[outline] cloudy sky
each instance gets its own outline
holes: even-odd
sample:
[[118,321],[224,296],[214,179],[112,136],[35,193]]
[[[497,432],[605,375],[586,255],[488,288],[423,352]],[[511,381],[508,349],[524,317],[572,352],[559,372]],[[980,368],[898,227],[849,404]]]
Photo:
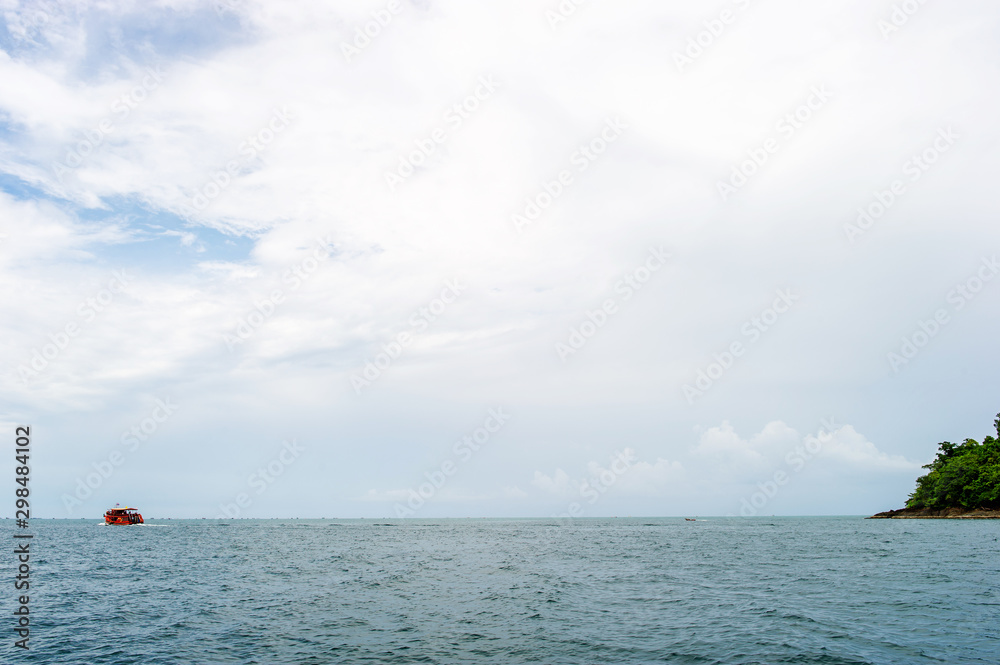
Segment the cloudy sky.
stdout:
[[377,0],[336,3],[264,0],[0,2],[0,275],[4,283],[0,420],[11,441],[16,424],[31,424],[34,517],[96,517],[116,502],[139,506],[148,517],[353,517],[860,514],[900,507],[940,441],[985,436],[1000,405],[996,382],[1000,289],[997,171],[1000,10],[994,2],[723,0],[718,2]]

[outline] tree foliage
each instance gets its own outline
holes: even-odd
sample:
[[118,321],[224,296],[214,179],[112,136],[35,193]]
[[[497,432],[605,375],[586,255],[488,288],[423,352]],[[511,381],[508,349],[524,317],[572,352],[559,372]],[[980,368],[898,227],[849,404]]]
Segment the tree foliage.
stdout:
[[1000,413],[994,423],[998,437],[986,436],[982,443],[969,438],[960,444],[942,442],[935,460],[924,466],[929,472],[917,480],[917,487],[907,501],[907,508],[930,508],[934,509],[957,507],[969,509],[979,508],[1000,509]]

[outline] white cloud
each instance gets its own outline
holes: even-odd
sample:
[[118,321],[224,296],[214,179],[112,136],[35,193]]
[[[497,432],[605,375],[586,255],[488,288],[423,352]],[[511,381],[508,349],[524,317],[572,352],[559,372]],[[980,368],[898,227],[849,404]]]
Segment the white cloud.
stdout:
[[[977,147],[996,142],[998,91],[982,84],[996,69],[991,4],[929,5],[887,44],[875,26],[884,9],[865,4],[755,3],[690,69],[678,73],[672,54],[703,28],[703,8],[644,0],[623,6],[594,3],[552,32],[538,3],[521,0],[489,6],[452,0],[412,3],[350,64],[339,49],[375,6],[240,1],[221,17],[198,1],[39,3],[51,16],[41,25],[8,0],[0,4],[12,38],[0,55],[0,279],[9,284],[0,331],[0,394],[20,417],[36,415],[74,431],[83,419],[111,422],[139,396],[173,387],[191,403],[229,406],[200,423],[260,436],[255,418],[294,423],[331,448],[331,466],[351,457],[358,471],[333,502],[413,476],[403,451],[451,436],[469,405],[502,403],[545,412],[522,435],[546,440],[529,485],[522,456],[497,452],[496,483],[509,495],[572,496],[606,461],[588,471],[578,451],[605,450],[628,428],[630,445],[644,453],[613,491],[630,497],[667,496],[679,486],[716,491],[781,467],[785,454],[809,439],[779,420],[743,436],[730,425],[770,417],[811,424],[820,405],[843,414],[878,445],[844,425],[824,444],[823,468],[913,475],[912,459],[925,459],[923,431],[966,428],[970,410],[990,410],[980,376],[902,424],[898,446],[886,436],[888,413],[953,381],[954,367],[980,367],[993,351],[999,289],[991,284],[896,379],[884,361],[898,338],[947,303],[943,296],[999,244],[991,156]],[[943,125],[954,125],[961,138],[855,246],[845,240],[842,228]],[[358,401],[348,379],[454,276],[470,286]],[[820,83],[834,95],[725,206],[715,185]],[[692,409],[680,389],[736,340],[748,341],[740,326],[788,286],[802,294],[801,303],[736,360]],[[135,279],[28,387],[16,373],[122,267]],[[384,175],[433,131],[485,73],[496,77],[499,86],[394,193]],[[562,169],[571,169],[574,183],[520,236],[509,218]],[[611,297],[620,310],[564,365],[553,346]],[[626,301],[614,288],[654,244],[672,252],[671,265]],[[569,160],[608,118],[618,115],[630,126],[585,172]],[[247,341],[230,353],[222,338],[277,288],[287,298]],[[293,290],[282,276],[303,261],[316,237],[329,235],[340,251]],[[138,13],[178,21],[131,44],[127,32]],[[331,433],[330,413],[352,423],[378,453],[355,453],[355,441]],[[244,437],[217,437],[204,444],[229,461],[241,459]],[[111,434],[93,432],[85,443],[54,442],[62,453],[102,449]],[[149,80],[148,67],[163,73],[122,115],[112,106]],[[61,180],[52,166],[72,151],[88,152]],[[292,120],[278,132],[269,124],[286,106]],[[719,422],[701,433],[692,452],[688,431]],[[378,455],[386,468],[362,463],[364,454]],[[86,146],[106,119],[113,129]],[[219,189],[202,210],[192,200]],[[320,468],[304,487],[325,483]],[[250,136],[267,145],[246,151]]]
[[502,495],[504,498],[517,499],[521,499],[528,498],[530,495],[526,492],[517,486],[507,486],[502,488]]
[[[685,467],[679,461],[671,461],[661,457],[652,462],[640,460],[636,452],[630,448],[625,448],[620,455],[615,457],[628,461],[628,467],[621,461],[616,467],[615,460],[605,466],[593,460],[587,464],[588,482],[594,486],[603,482],[614,488],[614,492],[629,495],[658,496],[676,494],[680,488],[688,483]],[[613,483],[607,483],[610,478],[614,478]]]
[[900,455],[889,455],[879,450],[875,444],[859,433],[850,425],[844,425],[833,432],[815,437],[811,436],[806,439],[822,443],[822,451],[820,455],[825,461],[838,462],[858,470],[873,471],[901,471],[916,472],[921,468],[921,463],[909,460]]
[[696,446],[691,450],[693,466],[691,480],[698,482],[703,486],[724,483],[756,483],[771,477],[776,471],[795,474],[806,468],[823,475],[824,480],[816,484],[811,492],[817,496],[852,483],[859,473],[869,478],[887,474],[915,475],[921,465],[902,456],[887,454],[849,425],[826,423],[834,428],[832,432],[825,431],[826,424],[817,434],[801,435],[781,421],[771,421],[758,433],[746,439],[742,438],[727,421],[703,431]]
[[571,483],[569,475],[561,469],[556,469],[552,476],[547,475],[539,471],[535,470],[531,483],[532,486],[546,493],[561,496],[570,495],[575,491],[575,485]]
[[697,446],[693,452],[698,455],[708,456],[736,464],[743,464],[747,463],[756,464],[764,460],[763,455],[759,451],[754,449],[753,444],[761,441],[760,435],[754,438],[752,442],[741,438],[728,421],[724,421],[721,425],[710,428],[701,434]]

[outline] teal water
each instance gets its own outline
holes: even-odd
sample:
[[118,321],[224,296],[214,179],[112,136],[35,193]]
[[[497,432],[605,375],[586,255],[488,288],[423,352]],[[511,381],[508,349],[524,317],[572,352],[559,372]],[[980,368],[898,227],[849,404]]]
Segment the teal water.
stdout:
[[[242,663],[280,664],[527,663],[841,664],[1000,663],[1000,521],[866,520],[858,518],[712,518],[692,523],[676,518],[580,519],[575,520],[319,520],[155,521],[140,527],[107,527],[80,520],[33,520],[30,653],[13,648],[14,586],[7,584],[4,662],[77,664]],[[3,535],[11,543],[12,520],[4,520]]]

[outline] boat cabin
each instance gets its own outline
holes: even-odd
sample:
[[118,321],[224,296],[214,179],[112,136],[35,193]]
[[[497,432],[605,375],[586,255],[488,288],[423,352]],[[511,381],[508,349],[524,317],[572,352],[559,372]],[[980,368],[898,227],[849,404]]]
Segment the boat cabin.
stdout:
[[143,518],[137,509],[127,507],[121,508],[116,503],[116,507],[108,510],[105,514],[105,520],[106,524],[124,525],[137,524],[144,524]]

